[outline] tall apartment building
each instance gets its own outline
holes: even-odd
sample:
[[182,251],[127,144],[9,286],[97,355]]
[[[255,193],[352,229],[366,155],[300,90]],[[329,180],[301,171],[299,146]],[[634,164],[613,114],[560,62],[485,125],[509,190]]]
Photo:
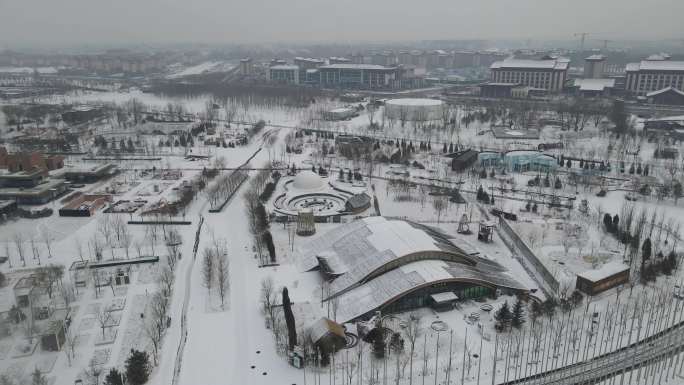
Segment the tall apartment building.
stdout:
[[300,71],[299,67],[295,65],[279,64],[277,65],[270,66],[269,71],[269,77],[271,81],[279,83],[290,84],[300,84],[300,76],[299,78]]
[[491,82],[499,84],[516,84],[554,92],[561,91],[567,78],[568,74],[569,60],[565,58],[545,58],[541,60],[517,59],[511,59],[495,62],[490,66],[490,76]]
[[586,79],[598,79],[603,77],[604,70],[606,62],[606,56],[599,54],[595,54],[585,58],[584,71],[583,77]]
[[626,67],[626,82],[625,87],[627,91],[640,96],[648,94],[655,91],[659,91],[670,87],[684,92],[684,61],[656,60],[645,60],[638,63],[629,63]]

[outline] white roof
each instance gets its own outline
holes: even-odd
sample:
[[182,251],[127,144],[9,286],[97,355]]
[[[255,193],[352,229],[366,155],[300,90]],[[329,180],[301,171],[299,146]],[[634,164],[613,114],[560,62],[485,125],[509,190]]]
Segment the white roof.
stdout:
[[299,68],[299,67],[295,65],[291,65],[283,64],[284,65],[279,65],[271,66],[270,69],[275,70],[298,70]]
[[508,68],[513,69],[534,69],[565,70],[568,68],[569,62],[566,60],[555,59],[551,60],[542,60],[520,59],[506,59],[506,60],[494,62],[490,67],[492,69],[504,69]]
[[577,274],[578,276],[586,279],[592,282],[596,282],[630,269],[628,268],[630,267],[620,262],[608,262],[602,266],[598,269],[594,269],[583,272]]
[[435,302],[440,303],[458,300],[458,296],[456,296],[453,292],[449,291],[449,292],[436,293],[431,295],[431,297]]
[[607,59],[605,58],[607,57],[601,54],[595,54],[585,58],[585,60],[590,61],[599,61]]
[[422,261],[411,262],[362,283],[339,295],[337,319],[343,322],[347,322],[392,302],[406,294],[420,288],[447,281],[480,282],[484,284],[521,290],[527,289],[515,280],[508,272],[500,270],[490,270],[484,266],[472,266],[465,264],[435,260],[420,260]]
[[402,98],[398,99],[393,99],[389,100],[384,103],[388,105],[405,106],[439,106],[443,104],[442,100],[423,98]]
[[381,65],[365,64],[339,63],[341,64],[332,64],[319,67],[322,69],[356,69],[369,70],[388,69],[392,69],[395,67],[386,67]]
[[602,91],[606,88],[611,88],[615,86],[615,79],[575,79],[575,86],[579,87],[580,91]]
[[377,216],[357,220],[338,227],[331,231],[316,237],[302,247],[297,255],[297,265],[301,272],[318,268],[322,259],[335,274],[342,274],[331,284],[331,295],[345,291],[394,264],[399,264],[396,274],[405,275],[409,274],[421,277],[421,281],[433,281],[449,278],[441,268],[417,263],[401,266],[401,262],[407,262],[404,257],[410,257],[419,262],[428,259],[441,264],[445,261],[458,265],[463,264],[478,270],[492,274],[492,279],[496,279],[497,274],[503,271],[503,267],[493,261],[478,257],[462,249],[460,241],[457,247],[450,237],[433,228],[408,221]]
[[627,64],[626,69],[628,71],[637,71],[641,70],[646,71],[684,71],[684,61],[657,60],[645,60],[638,63],[631,63]]

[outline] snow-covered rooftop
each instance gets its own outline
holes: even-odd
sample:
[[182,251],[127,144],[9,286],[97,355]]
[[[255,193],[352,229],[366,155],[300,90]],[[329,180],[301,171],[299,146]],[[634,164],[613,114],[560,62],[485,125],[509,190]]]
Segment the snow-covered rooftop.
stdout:
[[602,91],[606,88],[611,88],[615,86],[615,79],[575,79],[574,84],[579,87],[580,91]]
[[628,63],[626,67],[626,71],[637,71],[641,70],[646,71],[684,71],[684,61],[657,60],[645,60],[638,63]]
[[606,59],[606,56],[605,56],[601,54],[594,54],[586,58],[585,59],[585,60],[590,61],[601,61]]
[[630,267],[620,262],[608,262],[602,266],[598,269],[594,269],[582,272],[577,274],[578,276],[586,279],[592,282],[596,282],[612,276],[619,273],[629,269]]
[[345,322],[359,317],[396,300],[405,294],[420,288],[448,281],[478,282],[486,284],[520,290],[527,290],[505,271],[492,271],[486,268],[458,263],[439,260],[424,260],[409,263],[370,280],[338,296],[338,308],[337,319]]
[[365,64],[341,63],[337,64],[332,64],[319,67],[322,69],[349,69],[370,70],[392,69],[395,67],[386,67],[381,65]]
[[270,69],[275,70],[298,70],[299,68],[298,66],[294,65],[284,64],[280,64],[282,65],[275,65],[270,67]]
[[566,60],[555,59],[551,60],[542,60],[520,59],[506,59],[506,60],[494,62],[490,67],[490,69],[538,69],[561,70],[567,70],[570,63]]
[[[382,274],[387,270],[409,262],[423,259],[442,260],[453,263],[473,266],[496,275],[505,269],[493,261],[475,256],[470,245],[465,247],[470,253],[452,242],[451,238],[434,228],[403,220],[380,217],[370,217],[348,223],[315,238],[303,247],[298,255],[297,266],[302,271],[309,271],[318,267],[322,259],[332,274],[339,275],[331,284],[331,295],[342,293],[372,278]],[[437,277],[434,271],[427,276],[427,270],[421,270],[425,280],[450,278],[446,276]],[[406,272],[407,264],[399,268]]]
[[402,98],[398,99],[393,99],[386,101],[386,104],[392,105],[403,106],[439,106],[443,104],[442,100],[423,98]]

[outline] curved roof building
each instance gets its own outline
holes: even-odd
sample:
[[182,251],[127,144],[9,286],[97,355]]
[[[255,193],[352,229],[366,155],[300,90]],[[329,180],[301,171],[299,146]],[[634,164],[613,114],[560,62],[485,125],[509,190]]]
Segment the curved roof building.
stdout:
[[527,289],[510,276],[506,270],[496,262],[480,257],[476,253],[455,245],[449,236],[434,228],[403,220],[380,217],[370,217],[346,224],[314,239],[301,250],[297,262],[299,269],[303,271],[320,270],[323,275],[332,280],[328,299],[338,298],[338,320],[348,321],[365,316],[379,309],[398,310],[409,307],[422,306],[425,295],[448,291],[460,291],[472,288],[483,288],[483,292],[499,288],[514,291],[526,291]]

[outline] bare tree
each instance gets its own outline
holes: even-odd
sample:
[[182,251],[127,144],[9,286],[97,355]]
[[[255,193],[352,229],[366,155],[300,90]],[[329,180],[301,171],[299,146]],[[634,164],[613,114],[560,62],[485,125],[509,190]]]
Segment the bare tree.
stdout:
[[75,352],[78,341],[78,334],[73,333],[72,329],[67,329],[65,334],[64,347],[65,347],[64,351],[67,357],[68,363],[70,367],[72,362],[75,357]]
[[26,267],[26,264],[24,252],[24,247],[23,243],[24,241],[23,234],[19,232],[15,232],[13,235],[13,241],[17,250],[17,253],[22,263],[22,266]]
[[112,308],[108,306],[104,306],[96,315],[96,319],[100,327],[102,332],[102,337],[104,341],[105,338],[105,332],[107,328],[112,326],[113,315],[112,314]]
[[277,294],[272,277],[268,276],[268,277],[263,279],[261,283],[261,303],[264,313],[268,318],[269,325],[273,330],[273,324],[275,320],[275,313],[274,308],[277,302]]
[[174,274],[172,270],[169,266],[164,266],[159,270],[158,281],[158,285],[159,283],[161,293],[166,297],[170,296],[172,291],[174,279]]
[[52,257],[51,251],[52,237],[52,232],[47,226],[43,225],[41,228],[40,236],[48,251],[48,258]]
[[82,243],[79,237],[77,236],[75,237],[74,238],[74,245],[76,249],[77,253],[79,257],[82,262],[84,261],[83,254],[83,250]]
[[221,300],[221,304],[222,308],[224,307],[225,297],[228,292],[229,288],[229,264],[227,254],[221,255],[216,255],[216,271],[215,273],[218,292]]
[[214,269],[215,259],[214,250],[210,248],[205,248],[203,252],[202,269],[201,273],[202,273],[203,284],[208,290],[210,295],[214,279]]
[[104,372],[103,366],[95,360],[94,356],[89,362],[88,366],[84,370],[84,374],[89,384],[94,385],[100,385],[100,378]]
[[33,257],[34,261],[36,259],[39,266],[41,265],[40,256],[40,251],[36,243],[35,237],[32,235],[29,240]]
[[8,241],[4,243],[5,253],[5,255],[7,259],[9,264],[9,268],[13,268],[12,267],[10,248],[10,241],[9,243]]
[[166,314],[168,309],[168,298],[159,292],[155,292],[150,301],[150,309],[151,313],[144,323],[143,328],[145,334],[148,338],[153,348],[153,354],[155,365],[157,365],[161,341],[166,327],[167,318]]
[[435,196],[432,201],[432,204],[435,211],[437,215],[437,222],[439,225],[441,217],[441,216],[443,212],[446,208],[446,202],[444,198],[440,196]]
[[416,314],[411,314],[406,322],[406,328],[404,329],[404,333],[408,342],[409,352],[409,385],[411,385],[413,380],[413,360],[415,352],[416,344],[417,339],[421,332],[421,317]]
[[133,241],[132,235],[128,229],[127,227],[124,227],[121,233],[120,237],[120,243],[124,248],[127,260],[128,259],[130,258],[129,252],[131,245]]

